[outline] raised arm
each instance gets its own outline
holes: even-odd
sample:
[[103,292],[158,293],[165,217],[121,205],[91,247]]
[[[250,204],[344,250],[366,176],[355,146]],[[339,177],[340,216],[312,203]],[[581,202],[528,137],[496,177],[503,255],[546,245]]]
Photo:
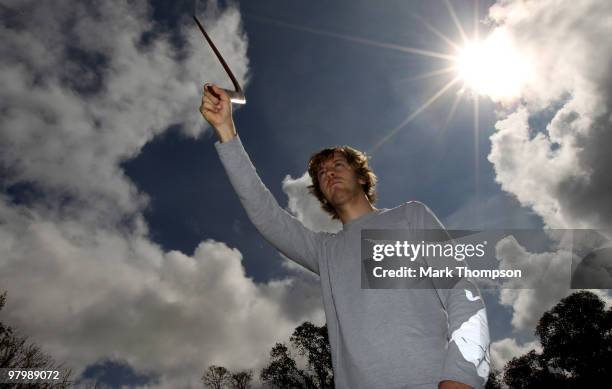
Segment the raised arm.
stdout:
[[205,86],[204,93],[200,110],[205,119],[212,125],[219,140],[215,146],[232,185],[245,209],[249,218],[264,238],[285,255],[306,268],[318,274],[319,270],[317,258],[318,247],[324,237],[322,233],[316,233],[304,227],[302,223],[279,206],[276,200],[262,182],[248,156],[236,131],[232,118],[231,102],[227,93],[220,88],[213,86]]

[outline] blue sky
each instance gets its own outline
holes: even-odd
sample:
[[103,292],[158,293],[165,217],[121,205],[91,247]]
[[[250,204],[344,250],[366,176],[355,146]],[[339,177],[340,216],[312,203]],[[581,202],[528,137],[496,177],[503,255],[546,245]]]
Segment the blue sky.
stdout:
[[[236,126],[260,174],[280,203],[286,205],[286,194],[282,192],[280,183],[286,175],[297,177],[303,175],[309,155],[328,145],[345,144],[367,151],[454,75],[411,81],[407,79],[448,65],[446,61],[358,43],[274,24],[255,17],[266,17],[284,23],[413,47],[423,47],[448,53],[447,45],[421,25],[414,16],[420,15],[453,38],[458,34],[443,3],[405,4],[396,2],[374,9],[366,2],[349,6],[335,1],[325,14],[310,5],[289,6],[283,2],[258,2],[256,7],[241,4],[244,28],[249,40],[250,80],[248,87],[248,104],[234,112]],[[124,164],[127,175],[153,199],[146,217],[156,241],[166,248],[192,252],[204,235],[249,248],[249,253],[262,253],[246,259],[247,270],[258,279],[265,279],[275,272],[263,274],[260,255],[269,256],[273,253],[267,246],[260,252],[261,240],[241,209],[225,176],[212,145],[215,139],[208,133],[197,141],[182,138],[177,127],[146,145],[139,156]],[[494,125],[493,105],[483,100],[481,109],[478,163],[480,167],[479,185],[476,189],[472,103],[468,97],[463,99],[447,129],[443,128],[458,87],[454,88],[377,151],[371,163],[380,179],[378,206],[391,207],[409,200],[424,201],[443,219],[462,207],[477,195],[483,198],[505,195],[494,181],[492,166],[486,159],[490,149],[488,139]],[[466,1],[456,12],[465,19],[466,29],[472,22],[472,4]],[[525,216],[525,226],[499,221],[499,227],[528,227],[538,225],[538,219]],[[507,196],[508,212],[529,213],[522,210]],[[385,29],[375,22],[376,18],[385,18]],[[478,221],[465,220],[473,226],[478,226]],[[228,84],[227,78],[213,81]],[[481,4],[483,14],[487,4]],[[204,44],[201,50],[210,51]]]
[[[197,110],[204,81],[231,85],[189,17],[195,10],[244,86],[248,103],[233,112],[237,130],[261,177],[281,205],[309,219],[319,217],[311,203],[305,202],[303,175],[310,154],[326,146],[347,144],[367,152],[454,77],[455,73],[417,79],[420,75],[449,65],[447,61],[387,47],[377,43],[448,53],[453,49],[425,24],[460,44],[462,38],[445,1],[374,1],[292,2],[262,0],[254,2],[165,1],[43,6],[28,1],[3,5],[3,76],[0,157],[0,280],[9,292],[6,319],[87,377],[103,377],[108,384],[142,385],[149,376],[160,387],[196,387],[203,366],[222,363],[233,369],[261,368],[274,342],[284,340],[302,320],[323,321],[322,307],[316,278],[290,266],[253,228],[235,195],[216,154],[213,135]],[[603,147],[609,139],[610,83],[607,66],[610,50],[603,53],[595,43],[610,44],[604,17],[612,12],[606,1],[586,1],[576,8],[568,2],[552,7],[548,1],[535,2],[449,1],[467,35],[472,34],[477,9],[481,37],[503,28],[533,60],[534,75],[510,104],[479,95],[478,137],[474,130],[473,91],[464,90],[453,116],[448,115],[462,84],[455,85],[372,153],[372,166],[379,179],[377,207],[390,208],[410,200],[423,201],[450,228],[591,228],[612,226],[612,210],[608,202],[610,179],[602,173],[610,161]],[[569,291],[551,287],[540,294],[485,294],[496,360],[502,361],[533,348],[533,325],[539,316]],[[27,320],[35,312],[50,324],[43,326]]]
[[[443,2],[412,3],[394,2],[373,9],[371,2],[352,3],[333,2],[324,14],[311,5],[280,2],[259,2],[255,5],[239,4],[249,42],[250,80],[247,89],[248,103],[234,114],[237,129],[261,177],[284,207],[288,196],[280,189],[284,176],[299,177],[304,173],[309,156],[317,150],[330,145],[345,144],[367,151],[454,76],[453,74],[418,80],[409,79],[449,65],[447,61],[354,42],[298,29],[302,27],[446,53],[450,48],[417,20],[418,15],[459,42],[459,34]],[[184,139],[176,128],[164,134],[144,147],[140,155],[124,165],[128,176],[153,199],[146,215],[153,239],[165,248],[191,253],[204,236],[223,241],[245,253],[244,265],[248,275],[260,282],[286,276],[281,257],[255,230],[239,203],[212,146],[216,139],[206,135],[197,141]],[[443,220],[478,196],[482,199],[497,196],[503,198],[504,214],[495,224],[487,223],[488,228],[534,228],[541,222],[505,194],[495,182],[492,167],[486,158],[490,150],[488,139],[494,124],[493,104],[483,99],[479,123],[480,129],[478,163],[480,167],[478,185],[475,172],[473,103],[469,97],[463,98],[448,126],[444,126],[459,87],[455,87],[375,152],[372,165],[379,178],[377,206],[391,208],[411,199],[425,202]],[[496,340],[507,336],[510,329],[508,310],[500,307],[493,296],[488,298],[492,337]],[[473,25],[473,3],[454,5],[467,30]],[[455,227],[481,227],[477,214]],[[229,79],[212,80],[228,87]],[[480,14],[484,14],[489,6],[480,3]],[[375,20],[385,20],[384,28]],[[296,25],[292,29],[280,23]],[[212,53],[204,44],[202,50]],[[278,20],[278,25],[265,19]]]

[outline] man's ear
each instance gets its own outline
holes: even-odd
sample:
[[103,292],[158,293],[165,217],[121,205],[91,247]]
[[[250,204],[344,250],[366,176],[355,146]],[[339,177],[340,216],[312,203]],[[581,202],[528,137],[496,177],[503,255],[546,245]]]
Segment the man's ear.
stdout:
[[363,178],[358,178],[358,182],[360,185],[364,185],[366,184],[366,180]]

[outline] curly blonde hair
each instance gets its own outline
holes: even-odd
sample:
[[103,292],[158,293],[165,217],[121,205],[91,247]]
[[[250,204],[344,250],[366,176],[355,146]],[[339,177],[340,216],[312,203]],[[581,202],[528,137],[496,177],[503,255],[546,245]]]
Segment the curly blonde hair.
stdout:
[[373,204],[376,200],[376,194],[375,189],[377,178],[369,166],[366,154],[349,146],[336,146],[334,147],[326,148],[312,155],[308,164],[308,172],[312,180],[312,185],[308,185],[309,192],[313,194],[320,202],[324,211],[332,216],[332,219],[339,219],[339,215],[333,206],[328,202],[320,188],[320,184],[318,178],[318,174],[322,164],[334,156],[336,152],[342,154],[356,174],[358,178],[363,180],[362,188],[368,200]]

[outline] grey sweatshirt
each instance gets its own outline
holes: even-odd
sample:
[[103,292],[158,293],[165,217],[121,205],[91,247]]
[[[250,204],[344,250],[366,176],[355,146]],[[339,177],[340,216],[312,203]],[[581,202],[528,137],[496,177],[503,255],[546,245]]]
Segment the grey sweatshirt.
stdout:
[[238,136],[224,143],[215,143],[218,154],[233,186],[250,219],[265,239],[290,259],[319,275],[331,349],[335,388],[437,389],[439,381],[450,380],[461,382],[476,388],[483,388],[489,369],[489,335],[485,306],[477,287],[467,279],[462,279],[451,289],[414,289],[386,290],[361,288],[361,262],[360,249],[361,229],[439,229],[444,227],[428,208],[419,202],[411,201],[395,208],[374,211],[344,224],[342,231],[335,234],[311,231],[280,206],[260,179]]

